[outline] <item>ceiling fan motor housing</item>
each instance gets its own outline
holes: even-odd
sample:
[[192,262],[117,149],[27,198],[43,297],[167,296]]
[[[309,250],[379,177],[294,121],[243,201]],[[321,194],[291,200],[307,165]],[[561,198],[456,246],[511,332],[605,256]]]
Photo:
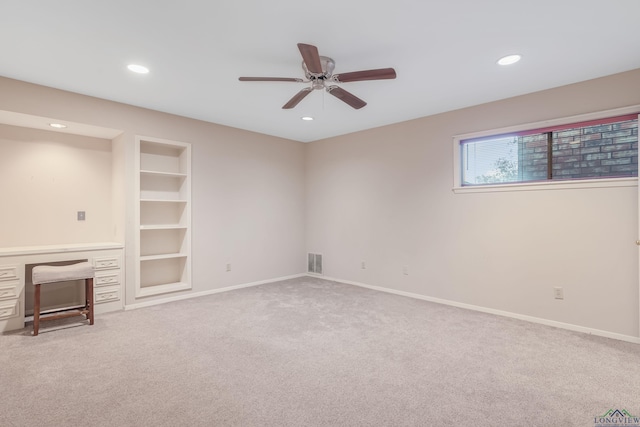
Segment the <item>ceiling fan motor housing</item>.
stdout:
[[328,57],[320,56],[320,61],[322,69],[322,73],[314,73],[308,70],[307,66],[303,60],[302,67],[304,71],[305,75],[312,83],[313,89],[322,89],[325,87],[324,82],[325,80],[329,80],[333,74],[335,67],[335,61]]

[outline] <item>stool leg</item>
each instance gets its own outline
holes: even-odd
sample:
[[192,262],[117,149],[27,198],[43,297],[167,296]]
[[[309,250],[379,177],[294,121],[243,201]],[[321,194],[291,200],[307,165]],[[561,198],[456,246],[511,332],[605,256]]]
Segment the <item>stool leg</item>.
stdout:
[[90,326],[94,324],[94,311],[93,284],[94,278],[89,278],[85,280],[86,307],[89,311],[88,317]]
[[40,303],[40,284],[36,284],[34,291],[34,309],[33,332],[33,336],[37,336],[39,331]]

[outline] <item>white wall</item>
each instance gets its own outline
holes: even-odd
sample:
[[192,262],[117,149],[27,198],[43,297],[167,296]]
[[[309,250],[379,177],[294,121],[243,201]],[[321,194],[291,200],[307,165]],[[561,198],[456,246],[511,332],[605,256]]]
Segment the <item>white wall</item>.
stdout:
[[[638,249],[634,243],[638,235],[638,196],[636,187],[468,194],[453,194],[453,135],[639,104],[640,69],[631,72],[407,122],[310,143],[307,152],[307,250],[324,254],[324,274],[331,277],[496,310],[634,337],[639,337],[638,302]],[[565,300],[554,300],[552,289],[556,285],[564,288]],[[361,270],[361,261],[366,262],[367,269]],[[403,266],[408,266],[408,275],[403,274]]]
[[[2,203],[0,210],[0,247],[110,241],[112,223],[111,202],[111,143],[107,140],[4,125],[0,125],[0,192]],[[86,221],[77,221],[77,211],[86,211]]]
[[[304,240],[304,143],[249,143],[251,137],[230,136],[221,141],[212,141],[194,146],[193,157],[192,211],[194,239],[201,239],[199,248],[194,246],[193,255],[194,264],[207,269],[210,276],[225,285],[247,283],[295,274],[304,272],[305,263]],[[232,272],[225,272],[226,263],[232,264]],[[211,265],[212,259],[222,261]]]
[[[113,177],[114,188],[102,197],[109,202],[109,212],[113,225],[108,228],[108,239],[125,243],[126,263],[126,304],[138,303],[304,273],[305,264],[304,229],[304,162],[305,145],[301,143],[80,95],[0,77],[0,110],[118,130],[123,132],[113,141],[114,159],[103,175]],[[192,291],[136,299],[134,289],[136,265],[134,255],[135,220],[133,206],[138,198],[134,193],[134,170],[133,157],[136,134],[192,143]],[[29,226],[23,217],[14,215],[2,219],[5,228]],[[17,237],[9,244],[0,246],[23,245],[24,241]],[[225,272],[226,263],[232,263],[232,272]],[[0,171],[3,182],[7,175]],[[25,190],[20,184],[15,191]]]

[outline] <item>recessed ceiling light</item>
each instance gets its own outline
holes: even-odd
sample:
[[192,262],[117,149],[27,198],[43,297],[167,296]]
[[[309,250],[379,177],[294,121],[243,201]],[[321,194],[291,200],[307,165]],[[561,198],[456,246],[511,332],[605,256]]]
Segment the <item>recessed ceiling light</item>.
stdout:
[[310,121],[314,120],[314,118],[309,116],[305,116],[300,118],[305,121]]
[[512,54],[501,58],[496,62],[500,65],[509,65],[513,64],[517,62],[521,59],[521,55],[516,54]]
[[49,126],[58,129],[62,129],[67,128],[67,126],[63,124],[59,123],[50,123]]
[[149,69],[148,68],[141,65],[133,64],[131,64],[126,67],[131,71],[141,74],[145,74],[149,73]]

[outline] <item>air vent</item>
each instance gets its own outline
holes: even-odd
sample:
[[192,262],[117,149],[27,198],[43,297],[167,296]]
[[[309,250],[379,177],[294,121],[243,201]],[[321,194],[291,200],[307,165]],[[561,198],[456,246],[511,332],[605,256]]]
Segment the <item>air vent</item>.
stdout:
[[322,274],[322,256],[321,254],[317,254],[309,253],[308,256],[308,272],[311,273],[318,274]]

